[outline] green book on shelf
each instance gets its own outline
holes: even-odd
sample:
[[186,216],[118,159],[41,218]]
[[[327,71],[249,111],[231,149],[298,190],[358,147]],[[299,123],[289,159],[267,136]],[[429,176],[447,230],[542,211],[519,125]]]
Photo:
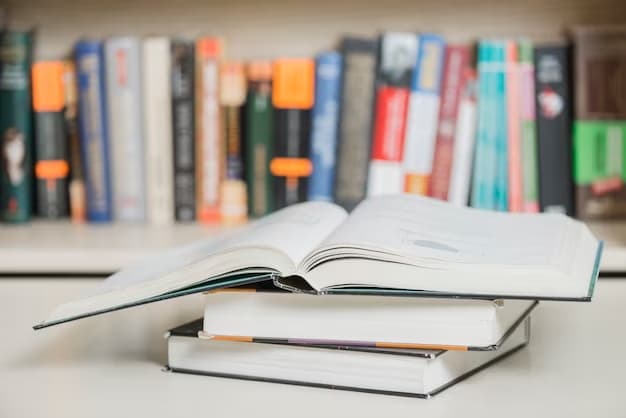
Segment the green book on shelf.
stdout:
[[30,75],[31,59],[31,36],[29,32],[8,31],[0,34],[0,139],[1,143],[0,198],[0,218],[7,222],[23,222],[29,220],[31,215],[32,151],[32,140],[31,79]]

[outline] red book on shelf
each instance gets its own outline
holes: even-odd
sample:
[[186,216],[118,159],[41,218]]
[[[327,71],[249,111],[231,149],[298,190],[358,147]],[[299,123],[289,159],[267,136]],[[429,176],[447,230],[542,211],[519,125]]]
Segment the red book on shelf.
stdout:
[[508,141],[508,156],[509,170],[508,174],[509,200],[509,211],[514,212],[522,212],[524,209],[522,167],[521,132],[520,91],[520,80],[518,62],[518,54],[517,43],[514,41],[507,41],[505,46],[506,74],[507,129]]
[[457,118],[463,84],[463,74],[469,64],[469,47],[465,45],[451,45],[446,48],[441,95],[441,102],[438,121],[432,172],[429,184],[429,195],[438,199],[447,200],[451,174]]

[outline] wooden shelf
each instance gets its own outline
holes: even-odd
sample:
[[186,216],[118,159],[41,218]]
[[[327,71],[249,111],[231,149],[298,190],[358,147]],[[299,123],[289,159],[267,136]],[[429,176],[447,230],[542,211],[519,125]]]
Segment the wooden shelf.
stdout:
[[[125,224],[95,225],[75,225],[68,222],[50,222],[39,221],[26,225],[0,225],[0,275],[21,274],[98,274],[107,275],[119,269],[163,250],[204,238],[214,237],[229,230],[225,227],[212,227],[195,224],[182,224],[165,227]],[[589,225],[596,236],[606,242],[601,267],[601,272],[620,273],[626,272],[626,222],[601,223],[597,222]]]

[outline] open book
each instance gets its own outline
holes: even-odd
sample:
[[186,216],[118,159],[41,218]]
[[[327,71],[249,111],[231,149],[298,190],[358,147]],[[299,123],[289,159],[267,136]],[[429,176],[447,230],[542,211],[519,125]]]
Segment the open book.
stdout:
[[35,329],[105,312],[191,293],[272,280],[276,286],[296,292],[490,298],[495,299],[538,299],[591,300],[597,276],[602,247],[584,224],[560,214],[511,214],[456,207],[444,202],[412,195],[392,195],[366,199],[349,215],[338,205],[321,202],[309,202],[291,206],[218,238],[198,242],[165,253],[112,275],[92,295],[60,306]]

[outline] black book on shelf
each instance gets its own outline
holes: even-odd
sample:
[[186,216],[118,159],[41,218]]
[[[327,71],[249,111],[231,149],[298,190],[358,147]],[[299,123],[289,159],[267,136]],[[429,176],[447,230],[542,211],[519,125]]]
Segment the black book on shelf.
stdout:
[[572,175],[572,137],[571,133],[573,101],[571,78],[570,46],[563,44],[554,45],[538,45],[535,50],[535,93],[536,99],[539,172],[539,196],[541,211],[560,212],[574,217],[574,189]]

